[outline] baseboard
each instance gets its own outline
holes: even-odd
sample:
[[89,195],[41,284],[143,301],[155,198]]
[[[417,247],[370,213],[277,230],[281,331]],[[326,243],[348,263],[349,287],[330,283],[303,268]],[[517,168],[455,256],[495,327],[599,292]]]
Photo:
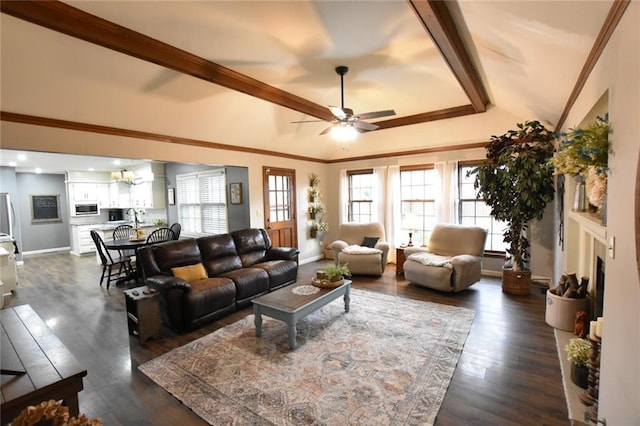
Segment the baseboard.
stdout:
[[325,259],[324,255],[322,254],[321,254],[304,259],[298,262],[302,265],[309,263]]
[[53,248],[47,249],[37,250],[22,252],[22,256],[26,256],[44,254],[50,253],[61,252],[68,252],[72,249],[69,247],[60,247],[58,248]]

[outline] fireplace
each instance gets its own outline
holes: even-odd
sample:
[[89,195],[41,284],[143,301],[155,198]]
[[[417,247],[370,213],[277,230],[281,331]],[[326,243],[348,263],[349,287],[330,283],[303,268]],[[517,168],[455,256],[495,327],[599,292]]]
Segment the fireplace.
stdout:
[[594,320],[598,317],[603,316],[604,293],[605,279],[605,260],[601,257],[597,255],[596,260],[595,282],[593,288],[592,319]]

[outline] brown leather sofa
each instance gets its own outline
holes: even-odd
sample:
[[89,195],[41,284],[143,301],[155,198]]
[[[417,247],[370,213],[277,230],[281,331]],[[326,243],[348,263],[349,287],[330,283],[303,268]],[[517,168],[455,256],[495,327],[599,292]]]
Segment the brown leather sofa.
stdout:
[[251,304],[251,299],[296,281],[298,269],[298,250],[294,248],[273,247],[270,238],[264,229],[246,229],[226,234],[208,236],[195,239],[182,239],[145,247],[138,250],[138,264],[141,269],[145,284],[159,292],[162,318],[164,323],[176,332],[198,328],[219,318]]

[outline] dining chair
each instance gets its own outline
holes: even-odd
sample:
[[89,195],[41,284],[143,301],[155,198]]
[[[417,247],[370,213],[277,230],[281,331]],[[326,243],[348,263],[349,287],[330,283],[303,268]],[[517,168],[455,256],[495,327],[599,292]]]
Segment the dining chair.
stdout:
[[181,227],[180,223],[176,223],[178,222],[171,224],[170,228],[174,233],[174,239],[177,240],[179,239],[181,232]]
[[149,234],[145,243],[149,244],[167,241],[176,239],[174,232],[170,228],[165,227],[159,228]]
[[[113,239],[117,240],[130,238],[136,235],[136,231],[132,225],[127,224],[123,224],[116,227],[113,231]],[[133,250],[119,250],[120,256],[135,256],[135,251]]]
[[[133,274],[133,268],[131,262],[131,258],[128,256],[120,256],[116,258],[113,258],[110,252],[107,248],[104,241],[98,232],[91,230],[90,233],[91,237],[95,244],[99,255],[102,266],[102,274],[100,280],[100,286],[102,286],[105,276],[107,279],[107,290],[110,286],[110,282],[113,277],[121,277],[123,272],[128,275]],[[118,271],[114,271],[114,267],[118,267]]]

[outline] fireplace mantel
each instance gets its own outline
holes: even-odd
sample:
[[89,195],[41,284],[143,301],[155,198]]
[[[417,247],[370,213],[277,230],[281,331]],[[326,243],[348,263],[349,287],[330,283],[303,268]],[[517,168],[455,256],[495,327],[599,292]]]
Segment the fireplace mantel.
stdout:
[[596,277],[596,258],[599,257],[606,260],[607,228],[602,225],[600,219],[589,213],[584,213],[571,211],[568,213],[565,242],[566,258],[566,265],[567,271],[574,272],[580,277],[585,276],[592,278]]

